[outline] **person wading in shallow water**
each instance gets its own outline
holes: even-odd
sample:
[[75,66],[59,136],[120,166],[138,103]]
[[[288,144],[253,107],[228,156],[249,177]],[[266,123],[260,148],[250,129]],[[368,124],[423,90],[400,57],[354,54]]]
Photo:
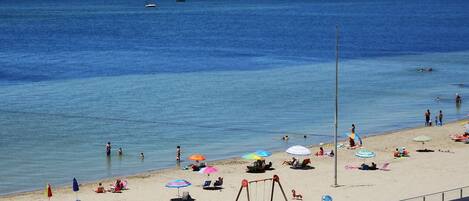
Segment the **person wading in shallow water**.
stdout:
[[429,109],[427,109],[427,111],[425,113],[425,126],[430,126],[430,116],[431,114]]
[[106,155],[109,156],[110,156],[111,152],[111,142],[108,142],[106,145]]
[[180,162],[181,153],[181,149],[180,146],[177,146],[176,155],[176,161],[179,162]]

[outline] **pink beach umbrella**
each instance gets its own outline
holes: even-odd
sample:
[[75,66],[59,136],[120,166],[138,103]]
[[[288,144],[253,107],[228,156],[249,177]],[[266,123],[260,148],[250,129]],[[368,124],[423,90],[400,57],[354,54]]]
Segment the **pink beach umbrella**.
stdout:
[[218,169],[212,166],[208,166],[204,168],[203,168],[199,171],[200,172],[198,173],[207,174],[209,178],[210,174],[218,172]]

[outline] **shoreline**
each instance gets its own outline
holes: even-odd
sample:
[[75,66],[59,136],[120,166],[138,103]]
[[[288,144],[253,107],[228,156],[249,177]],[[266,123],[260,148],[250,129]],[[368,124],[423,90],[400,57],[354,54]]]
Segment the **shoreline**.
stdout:
[[[101,179],[97,179],[92,181],[85,181],[80,183],[80,187],[88,188],[93,186],[100,182],[104,184],[111,183],[118,178],[124,178],[129,180],[133,180],[144,179],[166,174],[181,171],[180,167],[167,167],[165,168],[157,169],[140,172],[133,174],[125,175],[121,175],[113,177],[109,177]],[[410,132],[421,129],[434,128],[435,126],[432,127],[418,126],[416,127],[409,127],[397,129],[396,130],[383,132],[370,134],[369,136],[363,136],[363,141],[370,140],[375,140],[381,138],[385,138],[391,136],[399,135],[401,133]],[[231,157],[222,159],[210,161],[211,160],[205,161],[211,165],[220,166],[232,164],[246,164],[250,163],[244,160],[239,157]],[[35,190],[18,192],[14,192],[0,195],[0,200],[7,199],[12,199],[18,197],[35,195],[44,193],[42,189],[37,189]],[[61,185],[53,186],[53,190],[60,192],[66,191],[71,189],[71,185]],[[469,121],[469,118],[464,118],[460,119],[446,122],[445,125],[456,125],[460,124],[465,121]],[[273,155],[281,155],[285,151],[279,150],[272,150]],[[319,147],[319,143],[317,144],[312,144],[305,147],[307,147],[314,150]],[[324,143],[323,147],[328,148],[331,146],[333,146],[331,142],[321,142]],[[364,147],[367,147],[367,144],[365,143]],[[310,158],[314,158],[313,154]],[[342,142],[342,139],[339,141]]]

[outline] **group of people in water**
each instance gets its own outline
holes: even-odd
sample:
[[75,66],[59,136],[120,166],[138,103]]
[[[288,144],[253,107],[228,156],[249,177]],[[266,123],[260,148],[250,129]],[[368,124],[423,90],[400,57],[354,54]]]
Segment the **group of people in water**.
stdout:
[[[425,119],[425,126],[432,126],[432,122],[433,122],[431,118],[431,113],[429,109],[426,109],[428,110],[424,113]],[[443,113],[441,109],[438,114],[435,117],[435,126],[442,126],[443,124]]]
[[[106,156],[109,157],[111,156],[112,148],[110,140],[109,143],[108,141],[105,147]],[[122,147],[119,147],[117,151],[117,155],[119,156],[123,156],[123,151]],[[144,155],[142,151],[140,154],[140,159],[144,160]]]

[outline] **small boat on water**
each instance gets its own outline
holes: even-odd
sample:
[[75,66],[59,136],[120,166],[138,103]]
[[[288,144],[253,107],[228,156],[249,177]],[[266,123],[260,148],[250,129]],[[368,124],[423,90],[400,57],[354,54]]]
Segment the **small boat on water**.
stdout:
[[155,3],[149,3],[151,2],[145,4],[146,9],[147,8],[153,8],[157,6],[157,4]]

